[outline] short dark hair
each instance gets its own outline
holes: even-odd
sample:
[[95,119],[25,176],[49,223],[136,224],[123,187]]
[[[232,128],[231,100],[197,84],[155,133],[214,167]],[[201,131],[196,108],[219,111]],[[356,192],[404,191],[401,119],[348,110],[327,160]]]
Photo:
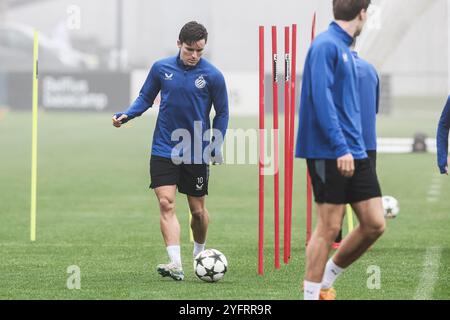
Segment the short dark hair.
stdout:
[[179,40],[181,44],[184,43],[189,44],[189,45],[193,43],[204,39],[207,43],[208,33],[205,27],[201,24],[195,21],[191,21],[187,23],[182,27],[182,28],[179,35]]
[[363,10],[367,10],[372,0],[333,0],[333,10],[334,16],[336,20],[351,21],[355,19],[359,14]]

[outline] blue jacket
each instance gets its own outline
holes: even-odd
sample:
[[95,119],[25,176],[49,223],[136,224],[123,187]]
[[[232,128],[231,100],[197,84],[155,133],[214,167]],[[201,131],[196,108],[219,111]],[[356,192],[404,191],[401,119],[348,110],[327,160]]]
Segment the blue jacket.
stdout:
[[356,64],[358,77],[358,89],[360,102],[363,137],[367,151],[377,151],[376,121],[376,115],[379,110],[379,91],[380,93],[379,78],[377,72],[373,65],[360,58],[356,52],[353,52]]
[[213,129],[217,129],[225,139],[229,116],[227,90],[224,78],[221,72],[206,60],[202,58],[195,67],[186,67],[178,55],[155,62],[152,67],[138,97],[130,107],[124,112],[130,120],[141,115],[152,106],[154,100],[161,90],[161,102],[154,135],[151,154],[157,156],[168,158],[172,158],[172,151],[179,150],[180,142],[184,142],[180,135],[175,135],[176,141],[172,141],[172,135],[176,129],[185,129],[189,132],[191,140],[187,147],[176,152],[181,156],[186,155],[185,151],[191,153],[191,163],[204,163],[208,160],[203,159],[203,152],[210,142],[210,138],[203,136],[211,127],[209,115],[213,105],[216,113],[213,122]]
[[361,159],[368,158],[362,134],[360,108],[357,90],[357,73],[354,58],[349,48],[353,40],[339,25],[333,22],[327,31],[317,37],[309,50],[305,64],[300,105],[300,115],[296,151],[296,157],[310,159],[336,159],[345,155],[351,153],[355,159]]
[[438,165],[442,174],[446,173],[445,169],[448,163],[448,142],[450,126],[450,96],[449,96],[445,107],[442,113],[439,123],[437,133],[437,157]]

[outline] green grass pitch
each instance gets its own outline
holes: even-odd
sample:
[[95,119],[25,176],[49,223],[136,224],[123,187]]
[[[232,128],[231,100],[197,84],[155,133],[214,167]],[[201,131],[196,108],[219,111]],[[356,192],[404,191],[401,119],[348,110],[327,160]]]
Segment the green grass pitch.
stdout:
[[[263,277],[257,275],[258,204],[257,199],[257,167],[253,165],[212,166],[207,206],[211,217],[207,246],[221,250],[228,258],[229,269],[223,281],[213,284],[204,283],[194,276],[192,264],[192,246],[189,242],[187,202],[181,194],[177,198],[177,212],[182,228],[182,255],[186,276],[185,282],[177,282],[158,276],[155,271],[156,264],[166,262],[167,258],[159,228],[159,213],[154,194],[149,189],[148,159],[154,118],[144,117],[135,120],[126,128],[118,130],[111,126],[110,115],[90,113],[39,113],[38,199],[37,242],[29,242],[31,114],[9,112],[0,123],[0,258],[0,299],[301,299],[301,287],[304,270],[305,206],[305,163],[295,160],[295,173],[292,254],[291,263],[275,272],[273,265],[273,207],[272,178],[266,178],[266,232],[265,273]],[[441,256],[429,299],[450,299],[450,222],[449,207],[450,181],[448,177],[436,177],[435,154],[383,155],[379,157],[378,171],[384,194],[393,195],[400,201],[401,211],[397,219],[388,221],[388,228],[380,241],[335,283],[339,299],[414,299],[423,276],[426,248],[438,248]],[[393,119],[380,117],[380,136],[410,136],[418,128],[413,125],[399,125],[394,113]],[[81,290],[66,289],[67,266],[78,265],[81,271]],[[369,266],[379,266],[381,273],[381,289],[368,289]],[[244,118],[231,120],[231,127],[251,128],[257,125],[256,119]],[[430,136],[434,134],[434,124],[437,117],[436,108],[421,126]],[[427,199],[432,183],[440,185],[436,201],[430,203]]]

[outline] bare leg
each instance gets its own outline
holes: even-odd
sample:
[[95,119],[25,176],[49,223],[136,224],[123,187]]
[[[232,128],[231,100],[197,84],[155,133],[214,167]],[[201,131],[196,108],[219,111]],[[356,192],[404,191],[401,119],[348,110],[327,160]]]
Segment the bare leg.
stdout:
[[176,186],[163,186],[155,189],[155,193],[158,199],[160,208],[160,226],[161,230],[166,246],[180,245],[180,225],[176,216],[175,212],[175,208]]
[[324,271],[332,244],[340,230],[342,224],[344,208],[344,205],[317,204],[317,215],[318,219],[316,227],[309,242],[306,252],[306,271],[305,280],[316,283],[321,283]]
[[381,198],[374,198],[369,200],[353,204],[352,204],[359,221],[359,226],[354,229],[350,234],[345,237],[341,244],[340,248],[333,257],[333,260],[335,264],[342,268],[346,268],[362,256],[373,243],[383,234],[385,227],[385,220],[383,215],[383,211]]
[[204,244],[206,240],[206,236],[209,222],[209,215],[207,210],[205,206],[205,197],[197,197],[187,196],[188,201],[190,209],[192,215],[191,226],[193,233],[193,237],[195,241],[200,244]]

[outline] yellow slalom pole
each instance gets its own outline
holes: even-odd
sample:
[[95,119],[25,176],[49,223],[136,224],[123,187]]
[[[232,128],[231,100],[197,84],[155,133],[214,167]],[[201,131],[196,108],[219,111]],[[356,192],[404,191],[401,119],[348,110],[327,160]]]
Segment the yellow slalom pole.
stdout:
[[33,58],[33,74],[32,91],[33,89],[32,98],[32,152],[31,175],[31,213],[30,236],[31,241],[36,241],[36,213],[37,191],[37,137],[38,115],[38,58],[39,38],[38,31],[34,30],[34,35]]
[[354,226],[353,219],[353,211],[350,205],[347,205],[347,211],[346,213],[347,217],[348,229],[348,233],[349,233],[353,230]]
[[189,212],[189,238],[191,243],[195,242],[194,241],[193,234],[191,226],[192,215],[190,209]]

